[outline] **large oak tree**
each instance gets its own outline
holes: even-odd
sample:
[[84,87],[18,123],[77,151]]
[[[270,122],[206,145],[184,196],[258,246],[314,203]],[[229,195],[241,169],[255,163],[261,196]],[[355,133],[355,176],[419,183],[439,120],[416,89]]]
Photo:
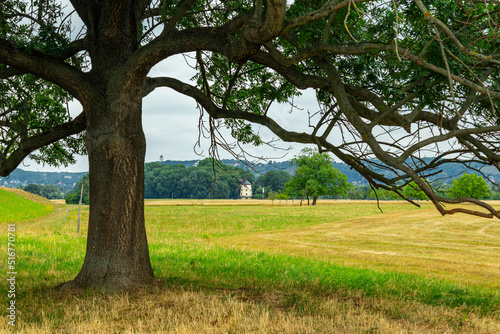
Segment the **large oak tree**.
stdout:
[[[264,0],[242,1],[220,0],[70,0],[66,7],[54,0],[5,0],[0,3],[0,76],[1,80],[0,133],[0,176],[9,175],[27,156],[52,165],[72,163],[72,154],[87,151],[90,171],[90,217],[86,257],[80,273],[68,286],[122,289],[150,282],[154,279],[149,257],[143,212],[145,139],[141,123],[142,98],[158,87],[167,87],[194,99],[209,118],[207,127],[214,145],[226,143],[219,136],[218,127],[227,125],[238,142],[262,144],[262,140],[252,130],[250,123],[263,125],[284,141],[315,144],[321,152],[330,152],[365,176],[373,187],[393,190],[404,196],[400,189],[413,180],[443,214],[462,212],[489,217],[500,217],[497,210],[483,202],[470,198],[443,198],[424,179],[438,173],[440,164],[450,162],[499,167],[500,48],[499,39],[500,2],[496,0],[385,1],[379,0]],[[294,98],[307,88],[315,90],[319,108],[309,117],[310,132],[291,132],[270,117],[271,103],[290,103],[295,113],[305,112],[294,104]],[[192,55],[199,75],[190,82],[184,82],[165,73],[163,77],[148,77],[152,66],[179,54]],[[63,106],[72,97],[84,106],[81,115],[71,118]],[[443,203],[475,203],[478,209],[463,207],[446,208]],[[422,156],[436,156],[430,162]],[[83,21],[82,28],[72,22]]]

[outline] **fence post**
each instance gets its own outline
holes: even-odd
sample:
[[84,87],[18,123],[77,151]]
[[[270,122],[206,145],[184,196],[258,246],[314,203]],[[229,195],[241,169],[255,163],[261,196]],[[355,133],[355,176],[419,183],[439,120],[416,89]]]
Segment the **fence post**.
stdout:
[[78,218],[77,233],[78,234],[79,234],[80,224],[81,213],[81,209],[83,193],[83,183],[82,181],[81,194],[79,202],[79,207]]

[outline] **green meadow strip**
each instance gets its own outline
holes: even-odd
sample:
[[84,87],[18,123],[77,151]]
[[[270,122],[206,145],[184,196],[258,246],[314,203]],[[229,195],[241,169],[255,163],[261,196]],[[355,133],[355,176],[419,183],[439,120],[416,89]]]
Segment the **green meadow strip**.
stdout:
[[52,206],[45,204],[34,202],[16,194],[5,190],[0,189],[0,223],[10,223],[32,219],[46,215],[54,210]]
[[341,292],[347,290],[357,290],[366,296],[381,297],[395,297],[402,300],[411,300],[431,305],[445,305],[449,307],[463,307],[477,309],[482,313],[496,312],[500,311],[500,292],[476,287],[465,287],[449,282],[420,277],[416,275],[380,271],[339,266],[326,261],[315,260],[293,256],[236,250],[202,244],[172,244],[168,246],[160,244],[154,244],[150,246],[155,270],[157,276],[166,280],[174,286],[180,284],[214,288],[236,288],[243,287],[265,291],[271,289],[290,291],[306,290],[316,294]]
[[[51,287],[75,277],[82,265],[85,253],[86,238],[77,238],[56,232],[49,234],[42,234],[35,236],[19,234],[17,241],[17,247],[19,251],[16,263],[17,277],[20,286],[38,289],[38,288],[45,289],[49,286]],[[25,294],[25,289],[20,289],[18,293],[21,297]]]
[[[402,300],[410,300],[431,305],[444,305],[448,307],[464,307],[468,309],[475,309],[484,314],[500,312],[500,292],[476,287],[465,287],[449,282],[425,278],[414,275],[339,266],[326,261],[314,260],[301,257],[261,252],[243,251],[199,243],[188,244],[182,243],[150,244],[151,260],[157,277],[164,280],[172,287],[181,286],[196,289],[244,288],[261,292],[280,290],[290,295],[297,291],[305,291],[316,295],[335,294],[350,294],[354,291],[368,297],[391,297]],[[85,238],[76,238],[61,234],[46,234],[35,236],[22,236],[19,240],[19,248],[22,252],[18,262],[19,284],[32,290],[44,289],[48,286],[53,286],[73,278],[78,272],[83,262],[85,245]],[[19,289],[20,298],[25,294],[24,289]]]

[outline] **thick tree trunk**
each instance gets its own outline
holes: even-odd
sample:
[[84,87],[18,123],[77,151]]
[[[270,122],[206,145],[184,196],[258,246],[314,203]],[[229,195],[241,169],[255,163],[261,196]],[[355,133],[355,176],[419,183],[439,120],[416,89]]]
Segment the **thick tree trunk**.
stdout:
[[80,16],[85,20],[88,32],[89,53],[92,59],[92,68],[88,75],[94,84],[94,91],[82,101],[86,115],[86,143],[89,159],[90,203],[89,223],[86,255],[81,271],[74,280],[64,285],[81,288],[95,287],[101,289],[123,290],[151,283],[154,278],[149,256],[144,217],[144,168],[146,144],[142,126],[142,96],[145,78],[149,70],[147,66],[134,67],[134,63],[130,60],[137,48],[137,33],[140,22],[140,15],[144,7],[131,6],[129,1],[97,1],[93,6],[82,6],[78,8]]
[[124,93],[104,100],[107,103],[101,103],[93,108],[88,118],[87,145],[89,160],[90,202],[89,225],[86,256],[83,266],[77,277],[65,285],[81,288],[96,287],[101,289],[124,290],[151,283],[154,278],[149,256],[144,217],[144,166],[146,145],[141,120],[142,97],[139,92],[135,97]]
[[313,198],[312,206],[315,206],[317,201],[317,198],[319,197],[315,196]]

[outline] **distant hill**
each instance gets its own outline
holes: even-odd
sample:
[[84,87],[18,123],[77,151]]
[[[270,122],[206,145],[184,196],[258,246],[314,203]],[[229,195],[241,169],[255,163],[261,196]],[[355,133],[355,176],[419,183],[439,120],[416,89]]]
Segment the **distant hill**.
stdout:
[[[222,159],[221,162],[227,165],[241,168],[247,170],[256,175],[260,174],[264,174],[270,170],[284,170],[292,174],[295,169],[290,163],[290,161],[280,162],[275,161],[261,162],[256,164],[246,163],[233,159]],[[175,160],[167,160],[157,163],[168,165],[170,166],[175,165],[183,165],[187,167],[196,166],[200,160],[189,160],[185,161]]]
[[[480,169],[484,176],[494,182],[500,181],[500,172],[495,167],[491,166],[480,168],[482,165],[475,163],[471,164],[469,168],[461,164],[445,163],[433,171],[442,171],[439,175],[432,176],[428,178],[430,181],[439,180],[447,184],[451,183],[453,179],[465,173],[469,174],[474,173],[479,174],[476,170]],[[283,170],[293,174],[295,170],[290,161],[278,162],[273,162],[271,161],[267,164],[258,164],[254,166],[247,167],[242,163],[236,160],[222,160],[223,163],[230,165],[237,166],[241,168],[246,169],[255,174],[263,174],[272,169]],[[345,163],[339,162],[333,162],[332,166],[347,176],[348,182],[353,183],[356,185],[367,185],[368,182],[362,175]],[[381,170],[377,171],[389,177],[394,177],[393,173]],[[430,163],[434,158],[422,158],[425,163]],[[379,160],[374,162],[380,164]]]
[[[482,165],[478,163],[463,164],[459,163],[444,163],[438,167],[427,172],[429,174],[434,174],[439,172],[439,174],[427,177],[428,180],[433,181],[438,180],[446,184],[452,183],[452,180],[466,173],[470,174],[475,173],[493,182],[497,182],[500,181],[500,171],[493,166],[486,166],[482,167]],[[339,167],[335,167],[335,162],[333,167],[337,168],[348,176],[349,182],[357,181],[354,179],[361,177],[356,171],[351,170],[349,175],[345,170],[349,165],[342,163],[336,165]],[[388,177],[394,177],[395,174],[386,170],[379,169],[375,172],[381,173]],[[434,158],[430,157],[425,157],[421,160],[428,165]],[[406,163],[414,168],[421,167],[421,165],[414,166],[409,159]],[[381,165],[380,161],[374,160],[374,163]]]
[[44,185],[51,184],[58,185],[61,189],[64,192],[72,188],[75,183],[83,177],[83,176],[89,172],[80,172],[76,173],[66,172],[41,172],[27,171],[17,168],[7,177],[0,177],[0,186],[13,188],[21,186],[25,186],[32,183]]

